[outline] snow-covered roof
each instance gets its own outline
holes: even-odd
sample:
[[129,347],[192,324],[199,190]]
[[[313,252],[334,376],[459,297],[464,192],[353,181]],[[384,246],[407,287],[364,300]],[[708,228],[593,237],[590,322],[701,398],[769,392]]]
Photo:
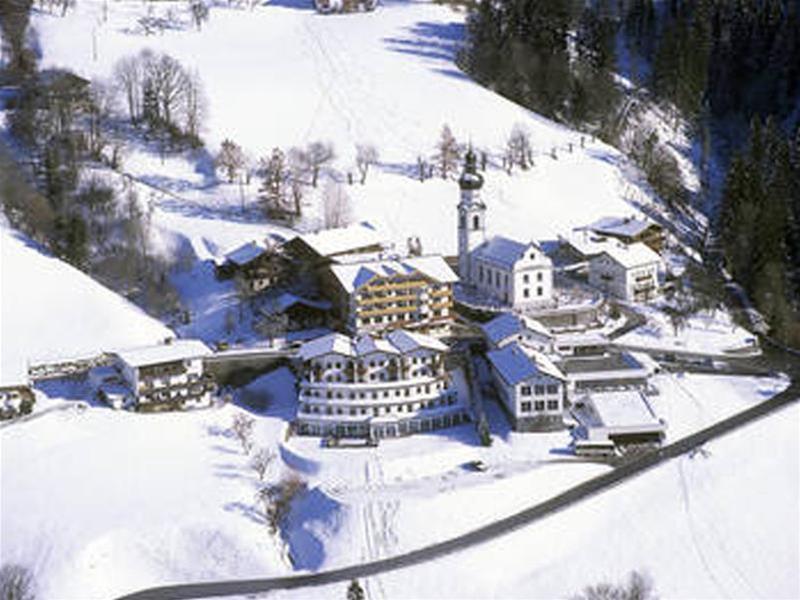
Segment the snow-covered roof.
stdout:
[[311,308],[322,310],[329,310],[331,307],[331,303],[326,300],[313,300],[287,292],[283,292],[273,303],[273,310],[279,312],[283,312],[295,305],[299,304]]
[[226,261],[231,262],[239,266],[242,266],[259,257],[265,251],[264,247],[255,241],[251,241],[240,246],[225,255]]
[[545,257],[541,249],[536,243],[532,242],[523,243],[501,236],[494,236],[473,250],[473,255],[483,260],[500,266],[509,270],[513,269],[516,262],[522,258],[529,249],[533,248],[539,256]]
[[574,412],[583,426],[589,427],[628,428],[647,426],[652,427],[661,427],[662,425],[655,415],[643,394],[635,390],[626,390],[623,391],[595,392],[582,398],[579,402],[583,406],[576,406]]
[[380,352],[388,354],[399,354],[400,350],[387,340],[380,338],[376,338],[369,335],[361,335],[355,339],[355,348],[356,352],[360,357],[371,353]]
[[420,333],[403,330],[394,330],[384,338],[374,338],[368,335],[363,335],[353,339],[339,333],[332,333],[307,342],[299,349],[299,357],[305,361],[321,356],[333,353],[351,357],[362,356],[375,352],[383,352],[388,354],[409,353],[421,347],[443,352],[447,350],[447,346],[435,338]]
[[510,385],[515,385],[540,375],[546,375],[563,380],[564,376],[556,366],[546,357],[540,353],[525,350],[518,343],[512,343],[500,349],[487,352],[487,358],[506,383]]
[[605,234],[632,237],[639,235],[655,224],[646,219],[638,219],[631,217],[604,217],[586,226],[586,229]]
[[300,358],[305,361],[331,353],[354,357],[356,354],[352,339],[340,333],[332,333],[327,335],[314,339],[303,344],[298,353]]
[[559,241],[570,246],[576,251],[585,257],[593,256],[599,254],[612,245],[618,243],[618,241],[604,237],[593,231],[585,228],[571,230],[566,236],[559,236]]
[[584,331],[582,332],[572,332],[560,333],[555,335],[555,342],[556,346],[604,346],[609,344],[609,339],[602,333],[594,331]]
[[603,250],[602,254],[608,255],[611,259],[628,269],[649,265],[656,263],[661,264],[661,258],[658,254],[645,244],[641,242],[637,242],[629,245],[616,244],[608,247]]
[[324,230],[314,233],[298,236],[320,256],[330,257],[351,252],[363,248],[368,248],[374,246],[385,246],[386,240],[373,226],[366,222],[363,222],[344,227]]
[[497,344],[511,336],[517,335],[526,330],[528,330],[548,338],[552,337],[549,331],[538,321],[532,318],[511,313],[504,313],[481,326],[481,327],[488,340],[493,344]]
[[406,331],[408,330],[397,329],[388,333],[386,337],[390,343],[403,353],[411,352],[419,348],[424,348],[444,352],[449,348],[442,342],[434,337],[416,332]]
[[139,367],[201,357],[210,355],[212,352],[202,341],[194,339],[177,339],[166,343],[121,350],[114,352],[119,358],[131,367]]
[[371,261],[356,263],[331,265],[331,270],[336,278],[345,290],[350,293],[369,282],[374,277],[390,277],[394,275],[407,275],[417,272],[439,283],[451,283],[458,280],[457,276],[442,257],[437,255],[396,259]]

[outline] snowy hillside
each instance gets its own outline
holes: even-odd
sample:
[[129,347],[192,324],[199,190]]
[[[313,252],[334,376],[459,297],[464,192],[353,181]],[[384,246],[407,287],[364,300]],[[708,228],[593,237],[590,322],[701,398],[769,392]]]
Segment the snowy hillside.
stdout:
[[0,320],[2,327],[0,354],[0,381],[17,379],[26,369],[29,361],[87,356],[115,348],[159,342],[173,332],[118,295],[71,266],[45,253],[22,235],[0,223]]
[[[556,234],[608,214],[634,214],[625,197],[647,203],[647,197],[635,184],[636,174],[616,150],[585,138],[586,148],[580,148],[581,135],[529,112],[471,81],[455,67],[454,55],[464,34],[463,15],[443,6],[422,2],[388,2],[372,14],[321,16],[304,0],[270,3],[248,10],[215,6],[201,32],[191,26],[184,2],[110,2],[106,21],[101,0],[83,0],[63,18],[43,12],[32,20],[40,35],[44,66],[67,66],[86,77],[109,77],[117,60],[145,48],[167,52],[198,72],[208,97],[207,149],[215,153],[224,137],[233,139],[255,157],[267,155],[274,145],[286,149],[317,140],[331,141],[338,156],[333,166],[341,176],[354,171],[354,145],[372,142],[380,152],[380,162],[363,187],[357,184],[346,188],[353,199],[353,216],[383,227],[401,250],[408,236],[420,235],[425,251],[455,252],[455,208],[458,190],[453,182],[435,178],[422,183],[415,179],[417,156],[432,157],[442,126],[449,123],[459,141],[487,150],[494,165],[489,170],[485,195],[490,207],[489,230],[518,237],[554,239]],[[160,208],[182,217],[212,212],[218,219],[229,220],[219,206],[238,207],[238,188],[215,184],[208,156],[185,165],[155,160],[138,147],[129,151],[124,167],[141,178],[179,193],[183,201],[164,198]],[[520,123],[532,134],[535,168],[509,176],[499,168],[500,156],[511,128]],[[176,27],[148,37],[137,29],[137,20],[150,9],[163,16],[172,11]],[[308,214],[315,214],[315,199],[311,193]],[[213,231],[207,241],[220,246]],[[257,185],[246,191],[254,200]],[[228,226],[220,222],[217,233]]]
[[[599,496],[487,544],[433,562],[368,579],[364,586],[370,597],[461,598],[564,598],[580,592],[585,586],[602,582],[621,583],[634,568],[649,573],[661,598],[795,598],[800,596],[798,518],[798,475],[800,471],[797,426],[800,413],[795,405],[705,446],[708,455],[682,456]],[[343,598],[346,584],[314,589],[313,596],[320,598]],[[303,598],[309,596],[309,589],[275,594],[276,598]]]

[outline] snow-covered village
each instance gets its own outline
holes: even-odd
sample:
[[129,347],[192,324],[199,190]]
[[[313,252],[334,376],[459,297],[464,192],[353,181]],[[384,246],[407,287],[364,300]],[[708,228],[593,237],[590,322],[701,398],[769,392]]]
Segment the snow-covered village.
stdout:
[[619,0],[0,0],[0,596],[5,600],[123,598],[567,598],[581,600],[800,598],[800,13],[792,0],[697,1]]

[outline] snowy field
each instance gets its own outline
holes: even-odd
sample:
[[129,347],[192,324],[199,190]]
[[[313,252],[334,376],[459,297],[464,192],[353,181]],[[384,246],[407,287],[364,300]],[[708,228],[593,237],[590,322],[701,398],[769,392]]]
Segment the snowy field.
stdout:
[[[707,455],[682,456],[598,496],[496,540],[420,566],[389,573],[362,582],[369,598],[565,598],[582,590],[584,586],[602,582],[622,583],[633,569],[649,573],[661,598],[742,598],[787,599],[800,597],[800,578],[797,567],[800,557],[800,469],[797,431],[800,409],[794,405],[705,446]],[[268,598],[342,598],[346,583],[318,588],[268,594]]]
[[[299,570],[319,570],[392,555],[452,537],[549,497],[578,482],[607,471],[607,466],[579,461],[568,455],[569,433],[521,434],[511,432],[497,404],[487,404],[494,442],[490,448],[481,447],[471,425],[385,442],[373,449],[322,449],[318,438],[294,437],[284,443],[285,424],[295,410],[294,380],[283,368],[254,381],[242,393],[242,398],[267,408],[256,417],[256,446],[269,448],[277,457],[264,480],[277,481],[283,473],[294,472],[307,482],[307,491],[294,503],[285,537],[269,535],[255,497],[259,482],[238,444],[226,432],[238,408],[233,406],[183,413],[139,415],[99,407],[59,411],[0,429],[2,506],[0,552],[5,560],[20,562],[33,568],[45,598],[104,598],[163,583],[277,575]],[[650,565],[658,558],[664,534],[642,541],[652,518],[646,507],[662,501],[669,511],[675,498],[675,470],[665,466],[658,482],[611,502],[589,501],[577,519],[544,528],[549,533],[534,543],[518,541],[508,581],[490,583],[468,560],[445,567],[459,583],[447,592],[429,570],[422,571],[412,590],[402,592],[394,575],[369,583],[370,597],[427,597],[565,595],[564,580],[543,574],[555,565],[568,570],[575,587],[643,565],[651,569],[660,585],[663,574]],[[785,387],[787,381],[778,379],[664,375],[655,380],[662,393],[653,399],[654,408],[668,420],[671,436],[685,435],[761,400]],[[755,481],[765,464],[784,473],[784,480],[764,483],[768,495],[746,501],[759,509],[747,524],[752,527],[797,485],[796,452],[783,437],[797,425],[796,412],[782,412],[782,429],[758,435],[759,454],[734,455],[748,481]],[[714,446],[705,463],[682,460],[686,469],[722,462],[719,471],[686,474],[703,503],[730,492],[728,452]],[[82,386],[49,384],[40,390],[54,401],[83,399]],[[645,520],[633,530],[619,530],[615,508],[619,502]],[[596,545],[589,560],[578,546],[609,536],[615,551],[603,554]],[[765,597],[775,589],[759,581],[764,574],[733,562]],[[521,560],[537,545],[557,552],[542,563]],[[504,538],[486,547],[492,562],[513,543]],[[727,521],[702,522],[704,536],[728,530]],[[755,553],[765,539],[736,536],[730,544],[750,543]],[[696,594],[720,595],[698,574]],[[629,534],[641,552],[634,562],[625,544]],[[465,463],[480,459],[489,467],[486,472],[471,471]],[[777,542],[763,550],[768,556],[786,547]],[[339,598],[342,591],[331,588],[322,595]],[[594,554],[609,555],[597,567]],[[786,573],[771,585],[786,585]],[[791,555],[775,558],[787,565]],[[738,501],[723,516],[730,517]]]
[[[353,201],[353,217],[383,228],[402,251],[409,236],[420,236],[425,252],[456,252],[455,208],[459,194],[455,183],[435,178],[422,183],[415,179],[417,156],[431,157],[442,126],[449,123],[459,141],[487,150],[496,164],[511,128],[519,123],[531,133],[536,167],[510,177],[496,166],[489,168],[485,193],[489,206],[489,230],[524,239],[555,239],[556,234],[609,214],[629,215],[636,212],[625,198],[647,203],[647,196],[636,186],[636,174],[615,149],[586,140],[586,149],[580,149],[580,134],[538,116],[477,85],[457,69],[453,59],[464,34],[463,14],[426,2],[388,2],[371,14],[321,16],[310,10],[311,1],[293,0],[269,3],[249,10],[213,6],[209,22],[199,32],[187,24],[149,37],[137,31],[136,21],[150,8],[160,15],[172,11],[178,20],[189,20],[185,2],[163,2],[147,5],[137,1],[109,2],[106,21],[101,0],[82,0],[65,18],[38,12],[33,20],[41,39],[44,66],[67,66],[87,77],[109,77],[116,60],[145,48],[167,52],[198,72],[208,95],[208,120],[205,136],[209,152],[215,152],[224,138],[234,139],[254,157],[266,155],[275,145],[285,149],[318,140],[333,142],[337,155],[334,166],[339,175],[354,171],[355,144],[372,143],[380,150],[380,162],[365,184],[346,188]],[[162,159],[139,143],[130,145],[123,167],[143,180],[178,194],[178,198],[154,192],[163,213],[156,222],[190,238],[194,248],[231,246],[231,235],[248,242],[253,236],[242,228],[238,187],[217,183],[208,154]],[[308,225],[313,227],[318,210],[316,195],[308,194]],[[245,191],[251,205],[258,187],[255,182]]]
[[0,381],[17,379],[26,372],[29,361],[89,356],[111,349],[159,342],[173,333],[158,321],[82,272],[43,251],[23,236],[0,222],[0,321],[3,325],[0,340]]
[[655,307],[646,305],[637,305],[636,310],[644,314],[647,320],[645,324],[616,339],[615,343],[622,346],[666,352],[693,352],[720,357],[731,354],[758,353],[757,339],[753,334],[735,323],[731,315],[727,310],[705,311],[690,316],[683,327],[676,332],[667,316]]

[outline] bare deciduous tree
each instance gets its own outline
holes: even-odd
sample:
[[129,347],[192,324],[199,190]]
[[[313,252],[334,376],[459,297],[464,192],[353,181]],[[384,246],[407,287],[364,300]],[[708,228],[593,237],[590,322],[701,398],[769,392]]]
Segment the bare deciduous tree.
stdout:
[[141,105],[143,73],[142,64],[140,56],[128,56],[120,59],[116,62],[113,71],[113,78],[124,95],[127,103],[129,117],[132,122],[136,123],[140,120],[142,111]]
[[572,600],[658,600],[658,596],[655,591],[652,580],[646,573],[642,573],[638,571],[634,571],[630,573],[627,584],[611,584],[605,582],[585,587],[582,592],[572,597]]
[[284,519],[288,514],[292,502],[298,494],[302,492],[305,487],[305,482],[296,475],[292,474],[286,477],[279,483],[262,487],[256,494],[256,499],[262,506],[265,519],[272,534],[277,533]]
[[233,419],[231,430],[240,443],[245,454],[248,454],[252,448],[253,444],[252,438],[255,421],[254,419],[242,413],[237,413]]
[[333,146],[331,143],[317,141],[308,145],[306,152],[308,162],[311,172],[311,184],[313,188],[317,186],[319,174],[322,167],[332,161],[335,157]]
[[326,185],[323,194],[323,223],[326,228],[333,228],[346,226],[351,222],[352,214],[351,201],[345,189],[340,183],[333,181],[329,181]]
[[219,151],[215,158],[215,163],[218,168],[223,170],[229,183],[233,183],[238,175],[245,165],[245,156],[240,146],[231,140],[226,138],[222,143]]
[[379,157],[378,151],[374,145],[368,144],[360,144],[356,146],[356,164],[361,176],[360,183],[365,184],[369,168],[378,161]]
[[34,600],[35,596],[35,584],[33,576],[30,570],[23,566],[16,564],[4,564],[0,569],[0,597],[4,600]]
[[517,124],[512,129],[507,142],[507,159],[513,164],[517,164],[521,169],[526,170],[531,166],[532,160],[532,152],[530,140],[530,135],[524,126]]
[[263,481],[265,474],[275,457],[274,453],[273,453],[266,448],[260,448],[253,456],[250,463],[251,468],[257,473],[259,480]]
[[210,12],[208,7],[203,0],[189,0],[189,10],[193,21],[199,32],[203,23],[209,19]]

